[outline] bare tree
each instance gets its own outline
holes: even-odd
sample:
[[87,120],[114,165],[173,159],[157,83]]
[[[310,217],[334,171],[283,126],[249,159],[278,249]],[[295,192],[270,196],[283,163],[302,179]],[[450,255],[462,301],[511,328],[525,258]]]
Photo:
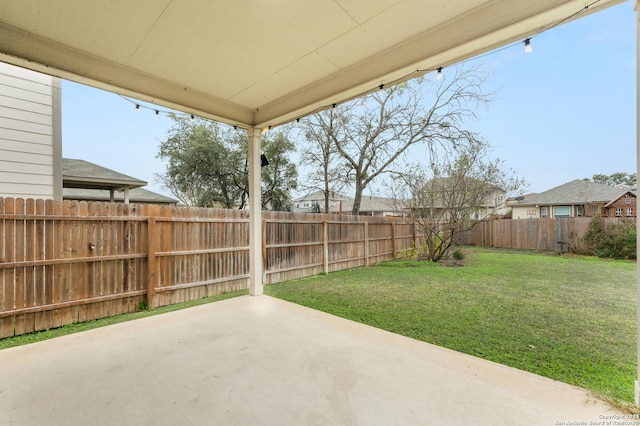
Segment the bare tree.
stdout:
[[304,119],[301,124],[306,142],[301,151],[301,164],[310,167],[301,186],[309,190],[320,190],[324,196],[324,211],[329,213],[330,205],[330,198],[332,193],[340,193],[348,184],[349,168],[341,158],[330,134],[341,133],[338,129],[342,124],[341,117],[335,113],[334,108],[317,114],[309,118]]
[[423,143],[430,150],[441,148],[453,149],[467,141],[467,132],[463,127],[466,120],[474,117],[477,106],[490,100],[490,96],[480,89],[484,80],[476,68],[466,69],[459,67],[454,69],[438,83],[422,78],[379,90],[372,94],[309,118],[310,128],[315,129],[314,133],[330,139],[340,158],[349,170],[348,176],[354,187],[354,201],[352,213],[358,214],[364,189],[382,174],[390,172],[393,164],[412,146]]
[[425,240],[423,251],[426,259],[436,262],[446,256],[450,247],[457,242],[461,233],[470,230],[481,221],[488,220],[501,209],[505,209],[507,196],[512,194],[524,187],[524,181],[514,175],[512,171],[504,169],[504,163],[499,159],[487,159],[488,145],[480,140],[475,135],[467,133],[468,140],[454,153],[450,155],[432,156],[428,167],[418,166],[413,170],[399,174],[394,178],[396,195],[401,194],[402,205],[421,230]]

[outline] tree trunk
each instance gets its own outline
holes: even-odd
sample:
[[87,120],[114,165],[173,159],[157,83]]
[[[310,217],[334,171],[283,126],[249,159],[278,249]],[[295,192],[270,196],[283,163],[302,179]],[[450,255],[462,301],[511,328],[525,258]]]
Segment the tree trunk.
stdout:
[[355,194],[353,204],[352,211],[352,215],[358,215],[360,210],[362,195],[363,190],[363,186],[361,182],[361,179],[359,179],[359,176],[356,176],[355,190]]
[[329,186],[330,183],[327,171],[325,169],[324,190],[324,213],[329,213],[329,199],[330,195]]

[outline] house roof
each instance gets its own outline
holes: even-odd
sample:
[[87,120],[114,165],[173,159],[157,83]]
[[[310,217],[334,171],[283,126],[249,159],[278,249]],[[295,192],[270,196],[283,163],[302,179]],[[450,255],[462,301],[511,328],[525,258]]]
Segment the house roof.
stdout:
[[[396,200],[389,198],[362,195],[360,207],[360,212],[395,212],[399,210]],[[350,198],[342,203],[342,212],[350,212],[352,209],[354,200]]]
[[63,158],[62,163],[63,188],[105,189],[120,189],[125,187],[134,188],[138,188],[147,185],[147,182],[83,160]]
[[495,207],[496,203],[495,198],[497,194],[503,195],[507,193],[503,188],[472,177],[440,177],[428,180],[424,187],[429,195],[428,202],[432,204],[432,207],[440,208],[451,207],[451,203],[457,203],[462,196],[467,200],[467,194],[476,200],[478,207]]
[[[398,210],[396,201],[390,198],[363,195],[361,201],[360,212],[394,212]],[[354,200],[350,197],[333,192],[332,191],[330,199],[330,212],[335,213],[342,212],[349,213],[352,209]],[[294,200],[294,202],[312,201],[316,201],[324,208],[324,191],[316,191]],[[296,211],[311,211],[311,209],[297,208]]]
[[[315,191],[293,200],[294,202],[313,201],[324,201],[324,191]],[[330,194],[330,201],[338,200],[336,201],[351,199],[344,195],[331,191]]]
[[1,0],[0,5],[0,60],[20,66],[241,127],[264,127],[281,124],[361,95],[383,84],[388,86],[447,66],[537,34],[544,30],[619,3],[625,0],[601,0],[586,7],[584,0],[323,0],[311,1],[289,0],[268,1],[154,0],[76,0],[54,1],[30,0]]
[[510,203],[513,206],[555,205],[573,205],[597,202],[608,202],[619,197],[624,194],[628,190],[577,179],[541,193],[527,196],[520,200]]
[[[175,204],[179,201],[142,188],[147,182],[83,160],[62,158],[63,178],[63,199],[95,201],[109,201],[111,197],[110,190],[121,190],[126,187],[130,188],[129,201],[135,203]],[[114,191],[114,201],[124,201],[124,192]]]
[[[110,190],[74,188],[63,188],[63,199],[93,201],[110,201]],[[148,190],[143,188],[132,188],[129,193],[129,203],[162,204],[178,204],[177,200]],[[124,191],[116,191],[114,194],[114,201],[119,202],[124,202]]]

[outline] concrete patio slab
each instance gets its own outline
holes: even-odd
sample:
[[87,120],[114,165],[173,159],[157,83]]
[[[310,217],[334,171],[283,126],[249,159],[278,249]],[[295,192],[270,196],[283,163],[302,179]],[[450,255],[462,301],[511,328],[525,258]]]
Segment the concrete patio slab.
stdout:
[[0,425],[436,425],[524,425],[605,424],[609,420],[626,421],[617,410],[583,390],[568,385],[265,296],[245,296],[0,351]]

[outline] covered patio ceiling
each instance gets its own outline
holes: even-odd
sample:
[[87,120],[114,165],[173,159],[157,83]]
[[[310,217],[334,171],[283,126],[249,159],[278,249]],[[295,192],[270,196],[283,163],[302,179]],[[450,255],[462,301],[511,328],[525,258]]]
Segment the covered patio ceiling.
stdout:
[[245,1],[229,0],[91,0],[0,0],[0,60],[6,62],[244,128],[275,126],[358,96],[383,84],[388,85],[444,67],[512,42],[521,41],[563,21],[588,14],[624,0],[541,0],[531,1],[495,0],[249,0]]

